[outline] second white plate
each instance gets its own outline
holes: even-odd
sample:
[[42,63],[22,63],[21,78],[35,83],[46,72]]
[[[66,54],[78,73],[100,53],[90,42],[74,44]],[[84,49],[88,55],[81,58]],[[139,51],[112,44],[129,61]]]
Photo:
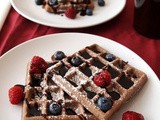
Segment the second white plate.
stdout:
[[92,26],[108,21],[113,18],[120,13],[123,9],[126,3],[126,0],[105,0],[106,4],[104,7],[99,7],[96,3],[98,1],[95,1],[95,10],[94,8],[93,15],[91,16],[82,16],[78,15],[74,20],[68,18],[64,16],[52,14],[45,11],[42,7],[43,6],[38,6],[35,4],[35,0],[11,0],[11,3],[13,7],[14,7],[16,11],[26,18],[37,23],[38,23],[49,26],[61,28],[80,28]]

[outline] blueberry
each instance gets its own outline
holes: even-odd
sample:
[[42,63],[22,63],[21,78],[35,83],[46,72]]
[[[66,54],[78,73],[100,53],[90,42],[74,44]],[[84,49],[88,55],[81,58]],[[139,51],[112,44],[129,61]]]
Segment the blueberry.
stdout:
[[71,59],[71,63],[72,65],[77,67],[78,66],[82,63],[82,59],[77,56],[76,56]]
[[54,55],[54,57],[56,60],[60,60],[64,58],[65,56],[65,54],[61,51],[56,51]]
[[98,0],[98,5],[100,6],[104,6],[105,5],[105,1],[103,0]]
[[57,5],[58,3],[58,1],[56,0],[50,0],[48,1],[49,5],[54,6],[52,5]]
[[104,112],[106,112],[108,110],[112,107],[112,101],[104,96],[102,97],[100,97],[97,102],[97,106]]
[[49,112],[53,115],[60,115],[62,110],[62,106],[59,104],[54,102],[50,104],[49,107]]
[[36,5],[42,5],[44,0],[35,0]]
[[114,60],[116,58],[112,55],[114,54],[107,54],[105,57],[105,59],[109,61],[110,62]]
[[85,5],[86,4],[90,4],[92,2],[89,0],[84,0]]
[[86,9],[86,15],[91,16],[93,13],[92,9],[88,9],[90,8]]

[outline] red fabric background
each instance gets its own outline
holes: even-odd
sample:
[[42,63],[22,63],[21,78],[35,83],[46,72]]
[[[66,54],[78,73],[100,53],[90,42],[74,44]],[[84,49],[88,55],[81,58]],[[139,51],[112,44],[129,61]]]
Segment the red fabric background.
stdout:
[[144,59],[151,67],[155,72],[160,79],[160,59],[159,55],[160,51],[160,40],[155,40],[143,37],[137,33],[136,32],[133,27],[133,22],[134,4],[134,0],[127,0],[127,3],[123,11],[116,17],[110,21],[99,25],[87,28],[75,29],[63,29],[50,27],[38,24],[26,19],[20,15],[12,8],[11,9],[3,27],[0,33],[0,55],[4,54],[4,53],[17,45],[30,39],[44,35],[57,33],[68,32],[80,32],[93,34],[105,37],[113,40],[120,43],[134,51],[136,53]]

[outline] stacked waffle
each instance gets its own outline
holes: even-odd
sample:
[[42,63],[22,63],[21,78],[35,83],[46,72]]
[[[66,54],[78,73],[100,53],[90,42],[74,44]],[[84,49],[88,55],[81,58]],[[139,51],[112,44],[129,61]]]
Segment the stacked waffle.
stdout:
[[[23,104],[23,118],[28,120],[43,119],[75,119],[73,120],[82,119],[92,120],[94,119],[107,120],[125,103],[136,93],[141,89],[147,80],[145,73],[133,67],[118,57],[112,54],[108,51],[96,44],[86,47],[70,56],[69,56],[57,61],[52,55],[53,63],[48,63],[50,67],[48,68],[46,73],[38,75],[34,75],[30,74],[30,64],[28,68],[25,91],[25,100]],[[97,85],[94,81],[95,76],[100,75],[104,70],[110,73],[111,80],[108,85],[104,86]],[[57,114],[52,114],[52,110],[49,108],[54,104],[58,104],[62,110]],[[100,99],[105,101],[109,101],[107,109],[98,104]]]
[[49,1],[52,1],[50,0],[45,0],[44,4],[43,5],[44,9],[49,12],[56,13],[64,13],[68,8],[72,8],[76,10],[77,12],[81,11],[85,11],[88,7],[89,8],[93,9],[94,7],[94,2],[91,0],[58,0],[54,3]]

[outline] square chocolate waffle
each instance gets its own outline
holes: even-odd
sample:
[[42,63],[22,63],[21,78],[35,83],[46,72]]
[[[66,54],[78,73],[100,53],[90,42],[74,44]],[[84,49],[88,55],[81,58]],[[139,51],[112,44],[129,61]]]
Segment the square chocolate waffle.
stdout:
[[44,0],[43,5],[43,7],[47,12],[59,14],[57,13],[61,14],[59,13],[65,13],[65,11],[69,8],[74,8],[77,12],[84,11],[88,8],[93,9],[94,7],[94,1],[92,0],[55,0],[53,3],[53,0]]
[[[116,111],[139,91],[143,87],[147,80],[146,74],[132,66],[118,57],[94,43],[93,45],[86,47],[70,56],[66,57],[57,63],[48,68],[47,73],[58,86],[64,90],[67,94],[80,103],[90,112],[97,118],[101,120],[108,120]],[[110,84],[105,86],[101,86],[102,83],[96,83],[94,80],[95,76],[103,76],[104,71],[110,72],[111,79]],[[104,101],[104,106],[102,105]]]

